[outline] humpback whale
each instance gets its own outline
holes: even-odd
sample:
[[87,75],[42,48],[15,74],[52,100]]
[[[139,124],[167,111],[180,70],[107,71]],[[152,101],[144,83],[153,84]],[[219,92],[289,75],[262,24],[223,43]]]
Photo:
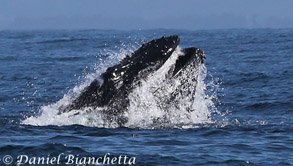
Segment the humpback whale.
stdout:
[[[156,39],[144,44],[138,49],[130,55],[128,55],[117,64],[108,68],[105,72],[100,75],[102,81],[100,83],[97,78],[91,82],[80,94],[73,99],[71,103],[59,109],[59,114],[73,110],[79,110],[85,108],[102,108],[103,113],[108,121],[114,121],[121,126],[127,122],[127,117],[124,116],[124,112],[127,112],[129,105],[129,95],[135,87],[140,86],[141,81],[146,79],[153,73],[160,69],[178,47],[180,40],[179,36],[174,36],[164,37]],[[204,63],[205,55],[203,51],[194,47],[182,49],[181,54],[177,59],[175,63],[169,70],[166,82],[168,86],[158,87],[152,92],[159,100],[162,108],[168,110],[168,108],[176,105],[176,100],[178,100],[178,96],[183,96],[188,93],[194,93],[197,81],[197,77],[200,64]],[[185,72],[193,73],[194,77],[190,78],[183,77]],[[191,101],[195,99],[187,99]]]

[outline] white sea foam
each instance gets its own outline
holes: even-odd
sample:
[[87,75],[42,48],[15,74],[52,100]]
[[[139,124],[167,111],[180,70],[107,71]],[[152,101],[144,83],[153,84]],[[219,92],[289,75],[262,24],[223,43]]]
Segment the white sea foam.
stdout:
[[[150,128],[171,127],[180,126],[183,128],[188,128],[194,126],[194,124],[200,124],[213,123],[212,113],[215,111],[213,100],[214,96],[210,96],[206,94],[206,88],[207,84],[204,81],[207,71],[206,67],[203,65],[199,66],[198,74],[192,73],[184,75],[187,79],[198,75],[196,89],[194,93],[176,97],[176,101],[169,106],[167,111],[163,108],[165,107],[162,98],[166,97],[166,93],[179,86],[180,82],[176,81],[170,82],[166,81],[168,76],[168,72],[178,57],[181,53],[180,48],[177,48],[171,56],[159,70],[153,73],[145,80],[141,80],[141,84],[134,89],[129,95],[130,105],[124,116],[128,118],[128,121],[125,125],[125,127],[136,128]],[[40,109],[40,115],[28,117],[23,120],[23,124],[40,126],[53,125],[59,126],[77,124],[87,126],[116,128],[119,125],[115,122],[108,122],[101,111],[104,108],[97,108],[93,110],[90,108],[85,108],[81,110],[74,110],[66,113],[58,114],[58,108],[67,105],[72,102],[73,99],[80,94],[83,89],[95,78],[96,78],[108,67],[116,63],[124,57],[129,51],[124,50],[118,54],[113,54],[108,59],[107,63],[102,63],[97,67],[95,72],[87,75],[86,81],[79,85],[75,86],[72,90],[56,103],[50,105],[44,106]],[[154,89],[158,89],[158,86],[163,87],[168,87],[158,94],[154,94]]]

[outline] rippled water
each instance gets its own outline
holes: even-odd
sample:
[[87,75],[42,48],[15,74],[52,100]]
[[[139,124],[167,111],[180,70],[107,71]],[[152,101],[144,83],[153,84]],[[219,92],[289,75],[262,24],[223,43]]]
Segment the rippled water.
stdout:
[[[111,157],[122,155],[136,158],[136,165],[293,165],[293,109],[293,29],[254,29],[250,30],[219,30],[197,31],[167,30],[132,31],[101,31],[97,30],[69,31],[0,31],[0,138],[0,166],[4,162],[3,157],[10,154],[16,162],[18,155],[24,155],[40,157],[57,156],[61,153],[78,156],[97,157],[110,153]],[[103,128],[89,122],[87,117],[81,117],[77,119],[65,119],[57,127],[53,117],[48,116],[29,123],[23,123],[31,116],[37,117],[44,114],[44,108],[59,101],[75,88],[83,85],[89,77],[95,77],[98,71],[102,71],[105,67],[110,66],[127,54],[139,47],[143,42],[166,35],[180,34],[182,48],[193,46],[203,49],[207,56],[206,63],[207,75],[200,86],[204,92],[202,101],[212,102],[213,107],[209,107],[212,121],[199,123],[199,121],[189,125],[167,126],[161,128],[157,126],[153,129],[140,126],[132,126],[116,128]],[[43,122],[41,127],[37,125]]]

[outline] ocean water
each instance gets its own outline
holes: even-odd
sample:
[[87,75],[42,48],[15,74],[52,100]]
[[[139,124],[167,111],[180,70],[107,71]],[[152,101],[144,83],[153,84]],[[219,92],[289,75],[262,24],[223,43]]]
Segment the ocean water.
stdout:
[[[34,157],[49,159],[60,156],[60,164],[77,165],[84,165],[85,157],[102,157],[101,162],[105,158],[110,160],[121,157],[129,157],[125,164],[146,165],[264,165],[293,165],[293,34],[293,29],[250,29],[214,30],[192,31],[158,29],[156,30],[124,31],[104,30],[85,30],[31,31],[0,31],[0,166],[9,163],[15,166],[22,156],[22,165],[37,165],[34,161]],[[97,77],[108,67],[116,63],[126,55],[132,52],[145,42],[156,38],[175,34],[181,37],[180,48],[195,46],[205,51],[207,58],[204,65],[200,69],[199,79],[197,87],[193,106],[196,110],[187,116],[183,110],[171,110],[170,123],[158,124],[152,124],[148,119],[154,117],[162,116],[163,112],[154,107],[143,109],[137,103],[137,98],[146,103],[152,103],[152,97],[147,96],[147,87],[136,90],[131,97],[134,104],[129,114],[131,121],[123,127],[102,123],[96,113],[86,113],[75,116],[68,114],[57,116],[56,111],[57,106],[68,103],[73,95],[77,94],[93,79]],[[70,155],[75,158],[67,163]]]

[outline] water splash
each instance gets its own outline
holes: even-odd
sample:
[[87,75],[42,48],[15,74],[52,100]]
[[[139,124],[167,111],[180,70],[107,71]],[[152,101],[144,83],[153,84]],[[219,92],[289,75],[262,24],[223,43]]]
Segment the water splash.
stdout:
[[[130,106],[126,116],[130,119],[126,125],[128,127],[151,128],[170,127],[187,124],[195,124],[210,123],[212,122],[210,109],[213,104],[212,100],[205,95],[206,85],[204,81],[207,71],[204,65],[200,66],[198,70],[186,69],[187,72],[179,79],[184,79],[188,82],[186,87],[182,86],[182,82],[180,80],[176,79],[169,81],[168,74],[169,70],[175,63],[178,57],[182,52],[178,47],[172,55],[160,69],[154,73],[146,80],[141,82],[141,85],[132,92],[129,97],[130,101]],[[169,99],[173,92],[178,88],[182,91],[192,88],[191,86],[197,87],[194,93],[181,93],[177,94],[175,99],[170,103]],[[160,92],[157,91],[159,85]],[[195,66],[187,66],[191,68]]]
[[[177,59],[182,53],[180,48],[177,48],[171,56],[159,70],[153,73],[145,80],[140,80],[140,86],[138,86],[129,94],[130,106],[124,116],[128,118],[128,121],[125,125],[125,127],[136,128],[171,128],[175,127],[186,128],[191,128],[198,125],[214,123],[213,114],[217,111],[213,101],[215,94],[211,95],[206,94],[208,84],[204,81],[207,75],[207,70],[204,65],[200,65],[199,68],[192,73],[184,73],[183,79],[187,80],[187,88],[193,87],[196,89],[191,93],[177,94],[175,100],[168,104],[167,100],[172,91],[173,91],[177,88],[182,88],[180,80],[176,79],[168,82],[170,68],[174,65]],[[58,108],[69,105],[73,101],[75,97],[79,95],[85,87],[89,85],[92,80],[99,77],[101,73],[105,71],[106,68],[116,63],[120,60],[132,50],[123,50],[119,53],[112,54],[105,62],[100,64],[93,73],[87,75],[85,81],[81,84],[75,87],[59,101],[53,104],[47,106],[43,106],[40,110],[40,115],[36,116],[26,117],[22,124],[41,126],[52,125],[60,126],[77,124],[87,126],[112,128],[119,127],[116,122],[107,121],[102,112],[103,108],[85,108],[81,110],[75,110],[58,115]],[[192,71],[187,69],[186,71]]]

